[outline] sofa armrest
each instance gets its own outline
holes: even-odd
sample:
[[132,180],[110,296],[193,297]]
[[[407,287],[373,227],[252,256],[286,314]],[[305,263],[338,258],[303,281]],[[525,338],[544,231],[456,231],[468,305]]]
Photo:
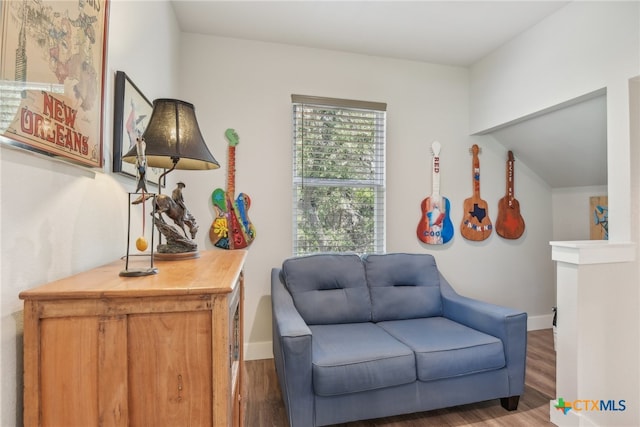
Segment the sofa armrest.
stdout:
[[524,382],[526,362],[527,332],[527,313],[522,311],[477,300],[462,296],[456,293],[449,283],[441,275],[440,279],[444,313],[445,317],[467,326],[498,338],[503,342],[509,379],[510,396],[521,395],[524,390]]
[[279,268],[273,268],[271,274],[271,289],[273,332],[273,350],[277,376],[285,404],[290,426],[293,427],[313,425],[314,415],[314,398],[312,382],[312,362],[311,331],[296,309],[290,294],[281,281]]

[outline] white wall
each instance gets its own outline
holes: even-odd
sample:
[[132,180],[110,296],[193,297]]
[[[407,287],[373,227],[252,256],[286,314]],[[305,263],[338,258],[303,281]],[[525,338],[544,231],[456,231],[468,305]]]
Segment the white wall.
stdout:
[[638,2],[618,2],[598,1],[588,2],[574,1],[472,66],[471,71],[471,107],[470,126],[473,133],[483,131],[556,105],[608,86],[614,81],[625,80],[637,74],[640,65],[637,52],[640,35],[636,30],[638,25]]
[[590,227],[593,219],[593,215],[590,211],[590,197],[595,196],[607,196],[608,190],[606,186],[589,186],[585,187],[557,188],[552,190],[552,211],[553,235],[552,240],[557,241],[586,240],[590,240]]
[[596,2],[572,2],[529,30],[472,66],[471,71],[470,122],[473,133],[484,131],[571,100],[603,88],[607,91],[607,120],[609,201],[611,226],[610,240],[630,240],[629,169],[629,142],[628,79],[637,75],[640,68],[639,2]]
[[[387,251],[432,252],[444,274],[461,293],[525,310],[533,317],[543,315],[542,326],[551,327],[548,317],[553,301],[553,270],[548,243],[551,237],[550,191],[535,174],[523,167],[516,169],[516,190],[527,224],[526,235],[517,241],[507,241],[494,234],[485,242],[468,242],[457,232],[452,242],[444,247],[433,247],[420,244],[415,233],[420,215],[420,203],[431,191],[431,142],[436,139],[444,145],[441,154],[441,191],[451,200],[453,221],[457,229],[462,217],[462,201],[472,194],[470,145],[489,146],[487,137],[470,137],[468,126],[468,73],[466,69],[320,50],[183,33],[181,48],[181,95],[195,104],[203,133],[223,169],[204,176],[198,172],[184,174],[191,209],[202,224],[214,219],[209,196],[215,187],[225,187],[227,150],[223,132],[228,127],[235,128],[241,138],[236,153],[236,191],[247,193],[252,201],[249,215],[257,230],[257,237],[251,246],[246,268],[246,336],[248,358],[271,357],[270,270],[292,255],[291,230],[291,166],[292,160],[291,93],[384,102],[388,104],[387,161]],[[492,146],[481,153],[482,196],[490,205],[489,215],[495,220],[498,199],[504,195],[506,151]],[[204,246],[211,246],[202,235]]]
[[1,317],[0,376],[2,380],[0,387],[0,426],[22,425],[22,301],[17,298],[20,291],[115,260],[125,252],[127,213],[126,192],[134,190],[135,180],[110,174],[111,166],[114,72],[124,70],[150,99],[175,93],[177,74],[175,62],[179,33],[171,5],[167,2],[135,2],[113,1],[111,7],[106,86],[105,91],[104,170],[90,170],[3,146],[0,150],[1,261]]
[[[640,2],[571,2],[556,13],[471,67],[471,125],[474,132],[492,128],[603,88],[607,94],[607,156],[610,241],[638,243],[638,214],[638,198],[637,191],[638,171],[637,130],[632,145],[630,133],[629,79],[640,73]],[[608,279],[601,276],[586,277],[585,283],[577,284],[586,288],[585,299],[579,302],[590,316],[581,326],[591,342],[588,352],[578,352],[578,360],[572,361],[580,370],[581,376],[577,380],[585,394],[580,396],[558,396],[567,399],[613,399],[626,399],[629,406],[624,415],[612,412],[582,413],[585,425],[640,425],[640,399],[638,361],[640,357],[638,345],[640,333],[638,278],[638,260],[631,263],[612,265]],[[554,192],[554,219],[564,206],[559,205],[560,192]],[[562,224],[554,222],[555,234]],[[560,323],[563,308],[558,306]],[[637,127],[637,106],[634,117]]]

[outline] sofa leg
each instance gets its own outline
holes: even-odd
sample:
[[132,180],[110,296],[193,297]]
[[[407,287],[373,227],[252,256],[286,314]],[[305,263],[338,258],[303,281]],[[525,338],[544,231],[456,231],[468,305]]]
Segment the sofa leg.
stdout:
[[502,398],[500,399],[501,405],[504,408],[509,411],[512,411],[517,410],[518,405],[520,396],[509,396],[511,397]]

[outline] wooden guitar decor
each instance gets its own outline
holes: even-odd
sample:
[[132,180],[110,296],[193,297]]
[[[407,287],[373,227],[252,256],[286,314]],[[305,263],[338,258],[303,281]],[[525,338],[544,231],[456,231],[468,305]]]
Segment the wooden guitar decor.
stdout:
[[216,216],[210,228],[209,236],[211,241],[216,247],[224,249],[239,249],[247,247],[255,239],[256,231],[248,216],[247,212],[250,206],[250,197],[244,193],[240,193],[235,200],[235,150],[240,141],[234,129],[226,129],[225,136],[229,142],[228,151],[228,163],[227,186],[226,192],[218,187],[212,194],[213,206],[216,212]]
[[517,239],[522,236],[525,229],[525,223],[521,215],[519,203],[515,198],[514,185],[514,157],[512,151],[509,151],[506,166],[506,193],[504,197],[499,200],[498,207],[498,214],[495,227],[497,234],[506,239]]
[[481,241],[487,239],[490,235],[492,231],[492,224],[488,212],[488,207],[486,201],[482,200],[480,196],[480,165],[478,156],[479,148],[475,143],[470,150],[473,155],[472,171],[473,195],[471,198],[466,198],[463,204],[464,213],[460,229],[462,236],[468,240],[477,241]]
[[418,239],[427,244],[440,245],[449,242],[453,236],[454,230],[449,214],[450,208],[450,203],[448,199],[440,195],[440,165],[439,154],[441,149],[441,145],[437,140],[432,143],[433,164],[432,191],[431,196],[423,200],[421,205],[422,215],[417,228],[417,235]]

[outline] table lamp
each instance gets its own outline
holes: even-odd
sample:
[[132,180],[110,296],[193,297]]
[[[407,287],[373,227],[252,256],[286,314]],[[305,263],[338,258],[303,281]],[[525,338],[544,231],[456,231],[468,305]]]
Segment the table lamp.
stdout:
[[[159,178],[159,189],[153,212],[154,224],[166,240],[166,244],[160,242],[155,256],[159,259],[185,259],[199,257],[197,246],[194,240],[198,227],[195,219],[186,207],[182,195],[182,189],[187,186],[181,181],[169,196],[161,194],[162,184],[166,175],[175,169],[192,170],[205,170],[216,169],[221,167],[209,150],[203,138],[197,121],[193,104],[175,99],[155,99],[153,103],[153,108],[149,122],[142,136],[146,146],[146,166],[167,169]],[[129,163],[136,163],[137,152],[135,145],[123,156],[122,160]],[[163,213],[174,221],[172,225],[165,221]]]

